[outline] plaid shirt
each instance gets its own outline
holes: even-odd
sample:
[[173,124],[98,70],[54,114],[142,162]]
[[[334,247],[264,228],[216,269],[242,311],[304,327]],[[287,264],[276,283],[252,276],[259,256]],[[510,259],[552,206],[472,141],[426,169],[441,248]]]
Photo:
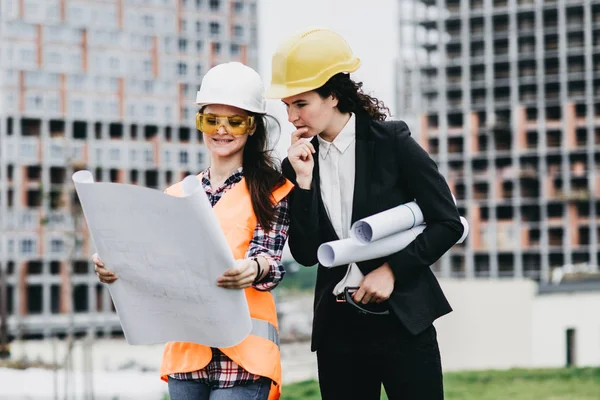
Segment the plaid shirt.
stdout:
[[[282,279],[286,272],[280,262],[285,242],[287,238],[290,220],[288,200],[286,197],[276,205],[273,224],[269,233],[265,232],[258,223],[255,229],[252,240],[244,258],[259,256],[263,257],[268,261],[270,266],[269,273],[260,281],[253,284],[254,288],[261,291],[269,291],[276,287]],[[176,379],[187,380],[192,379],[199,380],[215,388],[228,388],[238,385],[248,384],[260,378],[260,376],[249,373],[216,348],[212,348],[212,360],[203,370],[186,373],[177,373],[169,376]],[[241,181],[243,174],[243,168],[239,168],[218,189],[212,190],[210,182],[210,168],[203,173],[202,185],[213,208],[225,192]]]

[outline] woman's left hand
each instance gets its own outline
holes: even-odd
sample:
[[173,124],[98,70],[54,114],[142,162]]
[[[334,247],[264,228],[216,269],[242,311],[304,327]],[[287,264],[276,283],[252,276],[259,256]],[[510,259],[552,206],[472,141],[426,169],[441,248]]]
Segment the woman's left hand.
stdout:
[[383,265],[367,274],[362,280],[357,291],[353,295],[354,300],[363,304],[374,303],[381,303],[389,298],[394,288],[395,278],[389,265],[386,261]]
[[224,288],[235,289],[244,289],[252,286],[257,274],[257,262],[251,259],[244,259],[242,260],[236,260],[236,267],[230,269],[224,272],[222,276],[218,278],[217,285]]

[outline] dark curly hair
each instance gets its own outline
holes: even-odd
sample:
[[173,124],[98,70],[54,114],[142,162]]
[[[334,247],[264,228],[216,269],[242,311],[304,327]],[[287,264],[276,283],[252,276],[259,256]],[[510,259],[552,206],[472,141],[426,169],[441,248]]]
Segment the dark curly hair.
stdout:
[[338,101],[337,107],[341,113],[367,113],[373,120],[384,121],[390,114],[390,110],[383,102],[374,97],[365,94],[362,90],[363,82],[354,82],[347,73],[338,73],[332,77],[322,86],[314,90],[323,98],[333,95]]

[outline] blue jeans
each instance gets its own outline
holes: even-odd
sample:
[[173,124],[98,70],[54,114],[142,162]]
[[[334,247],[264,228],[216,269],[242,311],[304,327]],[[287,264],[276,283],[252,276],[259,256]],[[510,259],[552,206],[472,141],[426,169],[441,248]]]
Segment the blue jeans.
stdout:
[[169,377],[168,382],[168,387],[170,400],[267,400],[271,385],[271,380],[267,378],[262,378],[250,384],[236,386],[229,388],[213,388],[209,385],[198,380],[180,380]]

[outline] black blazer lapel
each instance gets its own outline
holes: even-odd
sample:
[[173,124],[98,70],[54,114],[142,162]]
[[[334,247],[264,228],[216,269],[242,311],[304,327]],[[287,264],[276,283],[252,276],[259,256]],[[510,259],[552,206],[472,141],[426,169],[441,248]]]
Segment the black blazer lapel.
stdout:
[[371,183],[371,175],[374,149],[375,145],[370,135],[370,119],[366,115],[356,114],[356,146],[355,175],[352,215],[351,222],[353,223],[358,220],[367,216],[369,212],[369,198]]

